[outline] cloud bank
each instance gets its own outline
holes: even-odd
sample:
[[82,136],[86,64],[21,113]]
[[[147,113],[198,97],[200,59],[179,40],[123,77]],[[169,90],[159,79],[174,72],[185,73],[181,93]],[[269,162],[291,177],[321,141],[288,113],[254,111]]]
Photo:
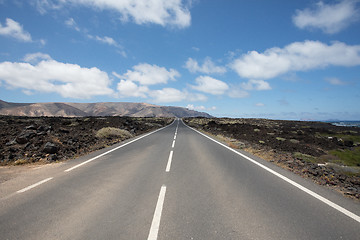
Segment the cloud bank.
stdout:
[[180,90],[173,88],[162,88],[164,89],[150,91],[149,94],[151,98],[152,96],[152,101],[158,103],[159,103],[180,102],[185,100],[190,101],[206,101],[207,97],[201,94],[191,93],[185,90]]
[[229,86],[224,82],[208,76],[201,76],[197,78],[196,77],[195,82],[198,84],[190,87],[196,90],[214,95],[221,95],[225,93],[229,88]]
[[263,80],[254,80],[252,79],[245,83],[242,83],[241,85],[243,89],[248,90],[256,90],[261,91],[266,90],[270,90],[272,89],[269,83]]
[[133,67],[133,70],[129,70],[123,75],[119,75],[115,73],[115,75],[122,79],[140,83],[142,85],[146,85],[165,84],[170,80],[175,81],[177,77],[180,77],[180,73],[174,69],[167,70],[166,68],[157,66],[158,65],[151,65],[147,63],[142,63]]
[[306,71],[314,69],[324,68],[330,66],[342,66],[347,67],[360,65],[360,45],[355,45],[351,46],[341,42],[335,42],[330,45],[317,41],[306,41],[302,42],[295,42],[283,48],[276,47],[268,49],[262,53],[255,51],[251,51],[234,60],[229,66],[241,77],[251,79],[270,79],[292,71]]
[[49,9],[56,10],[71,6],[83,6],[103,10],[110,10],[119,13],[123,22],[133,21],[137,24],[157,24],[163,26],[171,26],[179,28],[184,28],[190,26],[191,22],[191,15],[188,6],[192,1],[185,1],[184,4],[182,0],[80,0],[35,0],[35,5],[41,13],[45,13]]
[[199,72],[200,73],[211,74],[215,73],[222,74],[226,72],[227,71],[225,67],[217,66],[212,62],[211,58],[207,57],[204,62],[202,66],[199,65],[197,61],[191,58],[188,58],[187,62],[186,62],[184,67],[190,71],[191,73],[195,73]]
[[130,80],[120,80],[120,81],[117,86],[117,90],[118,90],[121,97],[136,97],[147,98],[148,92],[149,92],[149,88],[145,86],[138,86],[137,84]]
[[191,93],[185,90],[180,90],[170,87],[166,87],[161,89],[153,90],[148,87],[160,84],[166,84],[170,81],[176,81],[176,78],[180,76],[179,72],[174,69],[169,69],[155,65],[151,65],[147,63],[142,63],[132,67],[132,70],[128,70],[125,74],[121,75],[115,72],[111,73],[115,76],[121,80],[117,85],[119,97],[132,97],[151,98],[151,101],[158,103],[180,102],[185,100],[194,101],[205,101],[208,99],[204,95],[195,93]]
[[107,73],[102,71],[97,68],[85,68],[75,64],[64,63],[53,60],[46,54],[37,53],[32,55],[28,55],[24,58],[32,63],[35,60],[44,59],[36,64],[32,64],[27,62],[4,62],[0,63],[0,81],[3,81],[8,88],[19,88],[29,92],[33,91],[47,93],[57,93],[66,98],[90,99],[94,96],[103,95],[108,95],[113,94],[113,90],[108,87],[111,83]]
[[319,29],[326,33],[331,34],[337,33],[344,29],[348,26],[353,22],[359,20],[359,16],[360,10],[356,6],[358,1],[352,0],[344,0],[334,4],[327,4],[321,1],[316,4],[314,8],[309,8],[302,10],[297,10],[296,14],[293,17],[293,21],[296,26],[301,29]]

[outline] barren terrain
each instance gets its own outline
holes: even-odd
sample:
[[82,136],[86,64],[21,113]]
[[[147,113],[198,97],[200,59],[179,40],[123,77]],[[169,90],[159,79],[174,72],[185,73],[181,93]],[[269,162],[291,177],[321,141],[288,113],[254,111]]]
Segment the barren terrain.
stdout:
[[174,119],[170,118],[144,118],[122,117],[81,117],[75,118],[53,117],[22,117],[0,116],[0,165],[21,165],[29,163],[49,163],[74,158],[119,142],[138,135],[151,131],[169,124]]

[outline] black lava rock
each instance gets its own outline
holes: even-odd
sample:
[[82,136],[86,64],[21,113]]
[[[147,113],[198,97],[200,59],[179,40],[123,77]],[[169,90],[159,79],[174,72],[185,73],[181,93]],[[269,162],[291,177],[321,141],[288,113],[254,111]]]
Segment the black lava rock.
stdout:
[[54,144],[50,142],[47,142],[44,147],[43,152],[51,154],[54,154],[58,152],[58,147]]

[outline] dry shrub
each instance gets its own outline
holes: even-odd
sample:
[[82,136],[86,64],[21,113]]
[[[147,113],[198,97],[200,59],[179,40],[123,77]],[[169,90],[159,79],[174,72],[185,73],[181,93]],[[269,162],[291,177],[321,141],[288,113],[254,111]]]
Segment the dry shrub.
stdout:
[[133,136],[129,131],[122,129],[110,127],[105,127],[107,128],[103,128],[97,131],[96,136],[98,138],[109,138],[116,137],[122,139],[120,140],[124,140],[133,137]]

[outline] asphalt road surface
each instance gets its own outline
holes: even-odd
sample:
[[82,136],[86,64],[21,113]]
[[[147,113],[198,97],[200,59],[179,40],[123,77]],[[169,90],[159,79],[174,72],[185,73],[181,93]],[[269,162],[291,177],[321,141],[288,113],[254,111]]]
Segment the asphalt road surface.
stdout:
[[245,153],[232,150],[184,125],[180,119],[169,126],[152,133],[62,164],[57,164],[34,171],[15,182],[9,181],[0,185],[0,239],[128,239],[170,240],[183,239],[337,239],[360,239],[360,204],[344,197],[337,193],[294,175],[267,162]]

